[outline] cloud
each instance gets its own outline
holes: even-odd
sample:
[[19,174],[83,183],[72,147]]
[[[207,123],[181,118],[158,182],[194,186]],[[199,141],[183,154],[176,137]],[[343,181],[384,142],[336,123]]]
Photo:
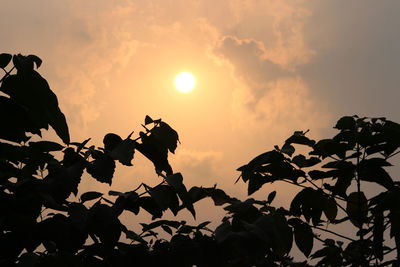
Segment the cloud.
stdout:
[[400,46],[400,40],[398,32],[400,21],[397,10],[400,10],[400,2],[396,1],[381,2],[369,1],[353,1],[347,5],[338,5],[336,1],[316,2],[310,6],[312,13],[305,24],[304,37],[308,42],[313,44],[316,54],[312,61],[300,67],[299,71],[313,89],[316,97],[322,99],[327,99],[327,107],[337,116],[358,114],[362,116],[387,116],[397,120],[400,118],[398,110],[397,100],[400,96],[399,86],[400,80],[398,73],[400,66],[400,54],[398,50]]
[[305,80],[291,67],[274,60],[273,51],[268,49],[263,42],[252,39],[242,39],[232,36],[225,36],[215,50],[215,55],[220,57],[232,70],[232,77],[235,81],[235,87],[233,91],[232,108],[232,124],[235,129],[242,131],[247,129],[252,135],[256,132],[263,132],[268,129],[268,134],[278,135],[295,130],[305,130],[309,128],[319,129],[327,125],[329,118],[328,112],[320,101],[312,96],[312,91]]
[[248,93],[252,90],[241,84],[242,89],[235,90],[232,109],[234,110],[232,123],[236,129],[242,131],[248,129],[247,134],[252,134],[277,137],[283,134],[287,135],[296,130],[302,130],[311,129],[318,135],[319,130],[329,125],[330,118],[329,113],[317,99],[313,98],[307,83],[300,77],[296,76],[292,77],[284,78],[265,83],[263,96],[254,101],[254,95]]
[[175,169],[181,171],[185,178],[185,183],[193,186],[201,184],[207,186],[213,186],[216,181],[220,180],[224,176],[223,159],[223,153],[216,151],[193,150],[191,149],[181,148],[175,156],[173,157],[171,162],[173,163]]
[[251,39],[239,39],[233,36],[225,36],[219,45],[215,50],[216,55],[217,55],[224,59],[233,66],[234,75],[245,82],[252,87],[254,94],[258,97],[262,96],[262,91],[261,84],[267,80],[272,80],[288,75],[288,71],[284,70],[281,66],[271,61],[267,56],[267,50],[262,42]]

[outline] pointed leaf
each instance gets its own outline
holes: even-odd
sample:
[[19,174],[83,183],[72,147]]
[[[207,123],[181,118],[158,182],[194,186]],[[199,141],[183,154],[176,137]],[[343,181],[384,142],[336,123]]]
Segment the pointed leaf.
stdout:
[[323,211],[328,220],[331,222],[335,220],[338,212],[337,204],[334,198],[326,198],[325,201]]
[[100,241],[108,245],[114,246],[118,241],[120,237],[122,229],[121,224],[113,208],[104,204],[97,203],[90,208],[88,215],[88,223],[87,221],[88,232],[93,234],[99,237]]
[[292,221],[291,225],[292,224],[294,228],[294,236],[295,242],[297,246],[303,254],[307,257],[309,256],[312,250],[313,246],[314,235],[310,226],[306,223],[305,223],[298,219],[291,219]]
[[164,211],[169,208],[173,213],[176,216],[179,210],[179,201],[175,191],[171,186],[165,185],[159,185],[155,187],[149,190],[148,189],[149,193],[163,211]]
[[104,154],[101,154],[101,156],[89,164],[86,169],[89,174],[98,181],[104,183],[108,183],[110,186],[112,183],[112,179],[114,174],[115,168],[115,163],[113,159],[109,156]]
[[100,197],[104,194],[99,192],[93,191],[89,191],[84,193],[83,193],[80,198],[82,202],[83,203],[87,201],[88,201],[99,198]]
[[172,235],[173,234],[171,228],[165,225],[161,225],[161,228],[170,235]]
[[26,131],[27,132],[40,135],[40,127],[35,124],[26,108],[15,101],[7,97],[0,96],[0,125],[7,125],[7,127],[0,127],[0,138],[3,139],[19,143],[23,141],[27,141],[29,139],[26,135]]
[[1,53],[0,56],[0,68],[5,68],[10,62],[12,58],[12,55],[10,54],[5,53]]
[[270,205],[275,198],[276,196],[276,191],[273,191],[269,193],[267,199],[267,201]]
[[145,196],[139,198],[138,202],[140,206],[141,207],[145,210],[152,215],[152,219],[154,220],[156,218],[161,218],[162,216],[162,211],[152,197]]
[[60,151],[64,149],[64,146],[54,142],[48,141],[44,141],[32,142],[33,141],[29,142],[29,147],[35,150],[43,152]]
[[210,221],[206,221],[201,223],[196,227],[198,229],[202,229],[207,226],[207,225],[211,223]]
[[29,55],[28,54],[27,59],[30,61],[36,64],[36,68],[39,68],[41,66],[42,62],[42,61],[38,56],[34,55]]
[[147,125],[153,123],[153,120],[150,116],[146,115],[145,120],[145,125]]
[[37,127],[41,128],[48,129],[48,125],[52,126],[58,136],[62,139],[64,143],[68,144],[70,140],[67,122],[64,115],[59,108],[57,98],[50,88],[47,82],[40,74],[33,70],[21,73],[18,72],[16,75],[11,75],[6,78],[1,85],[1,90],[17,103],[23,106],[28,110],[30,117]]
[[112,151],[114,149],[122,142],[122,138],[118,135],[113,133],[109,133],[105,135],[103,139],[104,149],[108,151]]
[[183,183],[183,178],[181,174],[180,173],[176,173],[176,174],[166,176],[165,180],[166,180],[169,185],[173,187],[182,201],[184,206],[190,211],[194,218],[196,214],[194,209],[192,200],[186,189],[186,188]]
[[341,130],[354,130],[356,126],[356,123],[354,117],[347,116],[343,116],[345,117],[340,118],[336,124],[336,125],[334,128]]
[[162,121],[161,121],[158,126],[153,129],[152,131],[152,135],[156,137],[161,143],[163,143],[166,148],[172,153],[174,153],[176,148],[177,148],[177,144],[179,141],[179,137],[177,132],[173,129],[166,123]]
[[145,134],[141,134],[142,143],[136,143],[136,149],[141,153],[153,163],[157,172],[165,172],[168,176],[174,172],[168,162],[168,150],[156,139],[152,136],[146,136]]
[[128,137],[128,138],[120,142],[109,154],[114,160],[117,160],[122,164],[126,166],[132,166],[131,160],[132,160],[134,155],[136,142]]
[[310,139],[304,135],[306,133],[300,132],[295,132],[294,134],[285,141],[285,145],[288,144],[288,145],[293,144],[299,144],[308,146],[312,147],[315,143],[315,141]]
[[109,195],[117,195],[118,197],[115,202],[113,206],[113,207],[119,215],[120,214],[125,210],[130,211],[136,215],[138,214],[140,209],[139,196],[135,191],[132,191],[124,193],[113,191],[109,191]]
[[367,200],[363,192],[353,192],[348,196],[347,201],[346,211],[349,217],[352,224],[357,227],[361,227],[363,223],[366,223],[368,210]]

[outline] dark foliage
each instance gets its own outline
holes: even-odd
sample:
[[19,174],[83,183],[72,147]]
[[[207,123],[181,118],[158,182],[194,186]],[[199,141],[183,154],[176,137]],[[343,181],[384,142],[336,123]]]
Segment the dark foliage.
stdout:
[[[237,267],[266,266],[399,266],[400,224],[400,186],[387,171],[392,157],[398,153],[400,145],[400,125],[384,118],[362,118],[351,116],[341,118],[334,127],[340,132],[332,138],[316,141],[309,139],[305,132],[297,131],[285,141],[282,147],[263,153],[238,169],[242,181],[247,184],[249,196],[265,185],[278,182],[292,184],[300,189],[291,202],[289,209],[272,206],[277,191],[270,192],[266,199],[256,200],[252,198],[241,200],[231,197],[216,187],[194,187],[187,189],[181,174],[173,172],[168,160],[168,154],[175,152],[179,139],[177,132],[161,119],[145,118],[143,130],[135,140],[129,135],[124,139],[113,133],[105,134],[102,147],[88,146],[90,139],[80,142],[71,142],[65,117],[58,107],[58,100],[45,79],[35,70],[43,62],[36,56],[0,54],[0,67],[6,74],[1,78],[0,115],[0,240],[0,266],[23,266],[27,267],[58,266],[196,266],[200,267],[223,266]],[[135,151],[141,153],[154,164],[160,183],[153,187],[142,183],[139,187],[127,192],[110,191],[106,197],[100,192],[78,192],[78,186],[85,173],[97,181],[111,185],[117,164],[132,166]],[[164,212],[169,209],[175,216],[185,208],[195,217],[194,203],[205,198],[211,198],[216,206],[221,206],[227,213],[215,231],[208,228],[208,221],[191,226],[184,221],[162,220]],[[130,212],[136,215],[143,210],[151,214],[153,221],[141,224],[142,232],[134,232],[121,223],[119,218],[123,212]],[[50,124],[64,144],[40,140],[42,129],[47,130]],[[353,235],[345,235],[328,229],[333,225],[346,225],[353,228]],[[305,257],[304,262],[296,262],[291,254],[295,245]],[[305,146],[310,153],[296,154],[297,145]],[[376,185],[377,195],[364,190],[372,184]],[[162,231],[171,236],[170,241],[159,237]]]

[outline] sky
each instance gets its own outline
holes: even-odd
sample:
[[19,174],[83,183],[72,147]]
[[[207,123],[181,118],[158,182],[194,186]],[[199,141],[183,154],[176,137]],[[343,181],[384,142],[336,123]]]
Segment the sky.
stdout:
[[[394,0],[377,1],[369,0],[338,1],[264,0],[110,0],[57,0],[14,1],[2,0],[0,4],[0,19],[1,31],[0,52],[34,54],[42,58],[43,64],[39,70],[58,97],[60,105],[69,123],[72,140],[79,142],[91,137],[93,144],[101,146],[104,135],[113,132],[125,137],[132,131],[140,132],[145,115],[161,118],[178,131],[182,143],[170,160],[175,172],[182,172],[186,185],[211,186],[216,184],[234,196],[245,197],[247,188],[241,183],[233,185],[239,173],[235,170],[259,154],[272,149],[275,144],[281,145],[294,131],[310,129],[309,136],[315,139],[332,136],[334,123],[343,115],[353,115],[377,117],[383,116],[399,122],[400,46],[400,1]],[[112,189],[89,178],[82,180],[81,188],[85,190],[131,190],[142,182],[155,184],[159,182],[152,165],[136,153],[133,167],[118,166]],[[181,71],[192,72],[198,82],[192,92],[184,94],[174,89],[174,77]],[[206,201],[197,207],[207,212],[199,213],[199,221],[217,217],[223,213],[217,209],[207,209],[211,202]],[[281,204],[295,193],[291,190],[280,186]],[[265,186],[257,196],[265,196],[277,187]]]

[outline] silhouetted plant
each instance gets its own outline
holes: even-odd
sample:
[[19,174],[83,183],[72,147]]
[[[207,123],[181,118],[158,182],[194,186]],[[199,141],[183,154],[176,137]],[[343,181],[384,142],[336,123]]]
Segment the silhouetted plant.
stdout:
[[[306,132],[295,132],[283,145],[260,155],[238,169],[241,173],[239,179],[247,183],[249,196],[266,184],[282,181],[297,186],[301,189],[292,200],[289,209],[271,205],[277,193],[272,191],[264,200],[247,199],[243,201],[229,196],[222,190],[215,187],[193,187],[187,190],[181,174],[174,172],[168,161],[168,153],[174,153],[179,141],[178,133],[163,121],[146,116],[143,126],[144,130],[134,139],[130,133],[125,139],[114,133],[105,134],[102,148],[89,144],[90,139],[80,142],[71,142],[65,117],[59,108],[57,99],[44,78],[35,69],[43,62],[36,56],[0,54],[0,67],[6,73],[1,80],[0,113],[0,266],[241,266],[373,266],[398,265],[400,234],[399,183],[392,179],[384,167],[391,166],[388,160],[398,153],[400,145],[400,125],[384,118],[360,118],[354,115],[341,118],[335,127],[340,132],[331,139],[324,139],[316,142],[306,137]],[[78,192],[78,186],[84,173],[102,183],[112,184],[117,162],[130,167],[136,150],[153,163],[160,180],[159,185],[151,186],[142,183],[137,188],[127,192],[108,191],[108,197],[99,192]],[[209,221],[193,225],[180,221],[161,219],[168,208],[175,216],[184,208],[196,217],[194,203],[206,197],[211,198],[216,206],[221,206],[228,213],[214,231],[208,228]],[[152,222],[142,223],[142,230],[139,234],[129,229],[118,219],[123,212],[138,214],[142,209],[152,215]],[[50,125],[65,144],[40,139],[42,129],[47,130]],[[291,255],[294,242],[308,260],[296,263]],[[332,229],[332,225],[354,226],[354,235],[342,234]],[[302,145],[310,149],[308,154],[295,154],[295,145]],[[160,230],[170,235],[170,241],[159,237]],[[373,190],[366,190],[371,183],[377,186]],[[325,238],[326,233],[335,239]]]

